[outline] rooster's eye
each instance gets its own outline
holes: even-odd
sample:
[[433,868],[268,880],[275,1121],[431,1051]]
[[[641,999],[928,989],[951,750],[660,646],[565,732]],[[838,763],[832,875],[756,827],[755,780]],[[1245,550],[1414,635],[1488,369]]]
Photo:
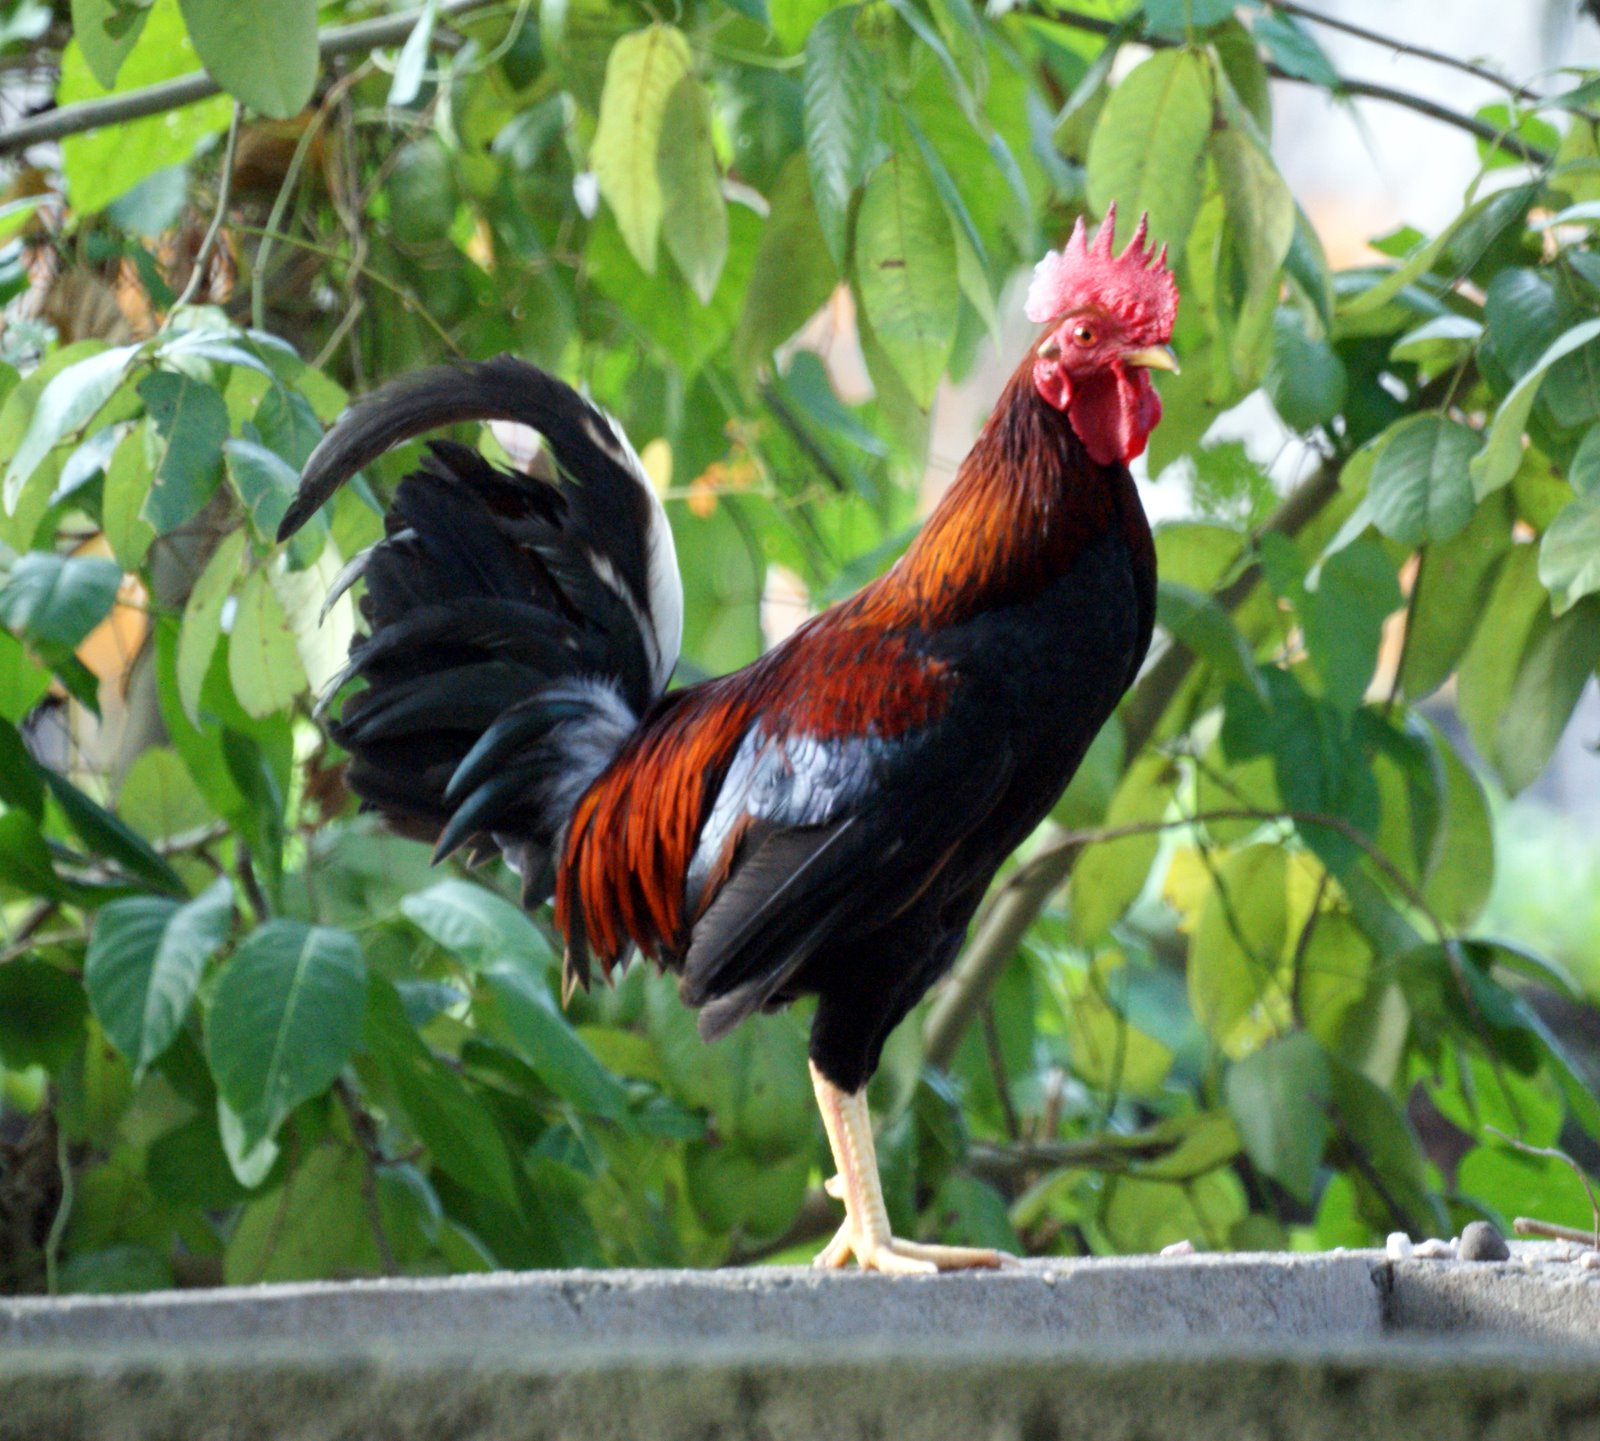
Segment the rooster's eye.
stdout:
[[1073,329],[1073,338],[1076,343],[1085,347],[1093,345],[1096,339],[1096,332],[1089,324],[1080,324]]

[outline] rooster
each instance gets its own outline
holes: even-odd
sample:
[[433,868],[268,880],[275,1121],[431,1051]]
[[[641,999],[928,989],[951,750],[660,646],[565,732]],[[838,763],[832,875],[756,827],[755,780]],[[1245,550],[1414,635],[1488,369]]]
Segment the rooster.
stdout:
[[1176,369],[1169,343],[1178,296],[1164,253],[1147,249],[1145,221],[1118,254],[1113,208],[1090,243],[1083,223],[1037,266],[1024,309],[1044,329],[1019,366],[948,491],[895,567],[739,672],[669,691],[681,637],[683,600],[670,528],[638,457],[617,424],[565,384],[511,357],[404,377],[352,408],[314,451],[279,536],[288,538],[359,468],[404,439],[459,421],[511,421],[540,433],[550,465],[511,472],[459,444],[439,440],[395,492],[383,539],[346,567],[334,594],[364,576],[366,623],[329,695],[353,677],[365,682],[330,729],[351,756],[348,784],[399,831],[434,842],[437,856],[497,848],[521,877],[526,906],[555,898],[554,922],[565,938],[564,995],[617,967],[633,947],[673,973],[708,1042],[751,1014],[815,995],[809,1067],[837,1172],[827,1189],[845,1205],[845,1221],[816,1264],[912,1273],[1000,1264],[993,1250],[916,1244],[890,1234],[865,1094],[887,1036],[949,967],[994,872],[1048,811],[1141,666],[1153,631],[1156,579],[1152,539],[1128,470],[1161,415],[1149,369]]

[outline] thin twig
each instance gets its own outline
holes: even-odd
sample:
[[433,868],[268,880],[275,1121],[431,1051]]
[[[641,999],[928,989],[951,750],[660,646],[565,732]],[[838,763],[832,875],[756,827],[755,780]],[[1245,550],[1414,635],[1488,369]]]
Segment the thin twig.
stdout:
[[48,1293],[55,1296],[59,1290],[59,1264],[60,1252],[73,1206],[75,1188],[68,1139],[58,1112],[55,1116],[57,1163],[61,1187],[61,1196],[47,1235],[45,1248],[46,1284]]
[[1401,40],[1287,0],[1269,0],[1273,8],[1323,27],[1340,32],[1392,51],[1460,71],[1506,90],[1518,99],[1537,101],[1540,97],[1534,92],[1508,80],[1485,67],[1443,52]]
[[1520,1235],[1530,1235],[1571,1242],[1600,1249],[1600,1237],[1579,1229],[1537,1219],[1518,1216],[1513,1220],[1513,1230]]
[[1493,1125],[1486,1123],[1483,1129],[1520,1152],[1545,1159],[1557,1160],[1571,1169],[1585,1190],[1591,1206],[1593,1226],[1592,1244],[1600,1250],[1600,1201],[1588,1176],[1575,1159],[1559,1148],[1537,1146],[1511,1136]]
[[[219,94],[222,87],[203,71],[155,85],[60,107],[21,121],[0,133],[0,155],[14,154],[39,143],[181,108]],[[404,41],[423,12],[413,10],[329,29],[320,36],[318,46],[321,58],[366,51]],[[446,0],[439,6],[438,19],[441,23],[498,4],[502,0]]]
[[232,188],[238,139],[243,106],[237,102],[233,106],[222,162],[217,202],[215,212],[192,263],[191,273],[182,292],[168,311],[162,323],[162,329],[169,325],[177,311],[189,304],[202,284],[212,251],[216,244],[225,218]]

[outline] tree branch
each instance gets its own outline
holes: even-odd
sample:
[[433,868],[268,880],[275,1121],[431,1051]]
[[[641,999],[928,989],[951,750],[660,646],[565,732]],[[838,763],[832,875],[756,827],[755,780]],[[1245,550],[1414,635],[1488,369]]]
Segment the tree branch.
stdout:
[[[953,974],[931,1009],[924,1031],[925,1056],[930,1065],[948,1067],[962,1038],[1029,927],[1068,875],[1084,843],[1082,836],[1053,825],[1043,846],[1005,880],[991,901]],[[1192,652],[1171,641],[1133,688],[1122,711],[1125,768],[1144,748],[1195,664]],[[1329,461],[1284,500],[1261,532],[1294,535],[1323,510],[1338,492],[1339,465]],[[1261,572],[1253,562],[1216,593],[1216,602],[1231,612],[1253,591]]]
[[[21,152],[30,146],[108,125],[138,119],[191,105],[219,93],[222,88],[203,71],[159,84],[60,107],[22,121],[0,134],[0,156]],[[404,41],[423,11],[415,10],[328,29],[318,39],[322,59],[354,52],[363,52]],[[438,21],[443,22],[498,3],[502,0],[445,0],[438,7]]]
[[[1385,85],[1340,76],[1338,94],[1375,99],[1407,108],[1463,131],[1530,164],[1549,165],[1554,160],[1550,153],[1473,116],[1466,115],[1415,94]],[[1109,37],[1120,28],[1118,23],[1033,0],[1019,9],[1033,17],[1086,33]],[[1319,82],[1286,71],[1269,61],[1265,68],[1274,79],[1320,87]],[[1146,35],[1139,42],[1157,49],[1174,47],[1182,42]]]
[[1533,101],[1540,98],[1536,93],[1497,74],[1486,67],[1430,48],[1401,41],[1335,16],[1326,14],[1288,0],[1269,0],[1273,8],[1320,26],[1346,34],[1379,47],[1462,72],[1506,90],[1516,98]]

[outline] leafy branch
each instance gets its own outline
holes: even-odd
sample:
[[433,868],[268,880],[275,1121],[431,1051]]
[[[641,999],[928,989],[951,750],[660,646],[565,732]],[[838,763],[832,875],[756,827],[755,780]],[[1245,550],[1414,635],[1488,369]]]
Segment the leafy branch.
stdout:
[[[19,121],[0,135],[0,156],[19,153],[34,145],[183,108],[220,93],[223,88],[209,75],[201,71],[176,79],[96,99],[61,106]],[[347,54],[362,53],[398,43],[406,38],[427,11],[419,9],[330,28],[318,37],[318,53],[323,60]],[[502,0],[441,0],[437,8],[438,21],[450,21],[497,4]]]

